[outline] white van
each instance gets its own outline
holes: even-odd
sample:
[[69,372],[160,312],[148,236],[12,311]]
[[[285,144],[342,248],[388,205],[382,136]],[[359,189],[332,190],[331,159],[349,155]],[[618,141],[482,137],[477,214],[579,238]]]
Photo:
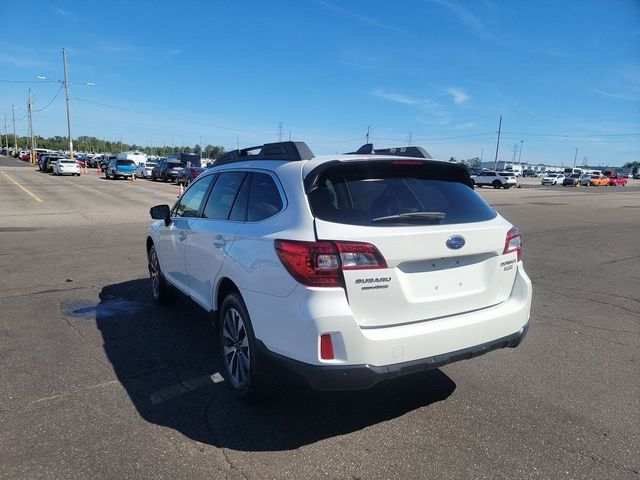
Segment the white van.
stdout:
[[137,166],[141,163],[146,163],[147,159],[147,155],[144,153],[136,151],[131,151],[127,152],[121,152],[117,154],[117,160],[132,160]]

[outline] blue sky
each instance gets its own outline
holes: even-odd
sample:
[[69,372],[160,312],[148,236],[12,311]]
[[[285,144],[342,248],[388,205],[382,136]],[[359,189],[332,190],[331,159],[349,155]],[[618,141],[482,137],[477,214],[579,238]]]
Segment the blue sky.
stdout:
[[[57,84],[35,81],[36,74],[62,79],[61,48],[68,50],[70,83],[93,81],[96,86],[72,86],[73,133],[146,144],[215,144],[233,148],[277,140],[281,122],[283,138],[306,141],[316,154],[350,151],[362,144],[369,125],[373,143],[379,147],[419,144],[437,158],[481,156],[491,161],[495,154],[498,115],[504,115],[499,160],[510,160],[522,140],[522,161],[572,164],[577,146],[579,164],[585,156],[592,165],[640,160],[640,3],[636,0],[584,1],[407,0],[402,2],[317,0],[309,1],[106,2],[54,1],[13,2],[10,16],[20,21],[4,22],[0,36],[0,79],[35,83],[0,83],[0,115],[7,114],[11,131],[11,104],[16,104],[17,132],[25,135],[27,88],[32,87],[37,110],[45,107],[58,91]],[[46,136],[67,134],[63,91],[45,111],[34,113],[35,133]]]

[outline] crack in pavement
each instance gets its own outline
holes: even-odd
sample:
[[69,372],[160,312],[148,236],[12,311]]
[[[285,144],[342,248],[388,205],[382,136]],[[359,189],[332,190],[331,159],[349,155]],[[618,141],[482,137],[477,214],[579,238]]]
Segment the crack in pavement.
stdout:
[[[607,306],[619,309],[631,314],[635,317],[635,322],[640,322],[640,318],[637,317],[640,315],[640,311],[636,311],[611,302],[597,300],[593,298],[584,298],[585,301],[591,302]],[[576,297],[559,291],[553,290],[543,290],[541,291],[554,294],[567,298],[574,299]],[[532,283],[542,286],[545,285],[537,281]]]

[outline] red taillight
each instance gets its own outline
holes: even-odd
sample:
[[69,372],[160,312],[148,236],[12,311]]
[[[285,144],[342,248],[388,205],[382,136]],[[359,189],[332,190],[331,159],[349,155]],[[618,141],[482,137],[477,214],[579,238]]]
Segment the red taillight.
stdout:
[[387,268],[386,262],[376,247],[368,243],[356,242],[331,242],[327,241],[311,242],[287,240],[275,240],[275,248],[279,258],[289,273],[299,282],[307,286],[330,287],[336,287],[343,286],[341,271],[347,270]]
[[520,230],[516,227],[512,227],[507,233],[505,241],[505,246],[503,252],[505,254],[513,252],[517,252],[517,260],[520,261],[522,253],[522,242]]
[[320,355],[321,359],[326,360],[334,360],[334,354],[331,335],[329,334],[323,334],[320,338]]

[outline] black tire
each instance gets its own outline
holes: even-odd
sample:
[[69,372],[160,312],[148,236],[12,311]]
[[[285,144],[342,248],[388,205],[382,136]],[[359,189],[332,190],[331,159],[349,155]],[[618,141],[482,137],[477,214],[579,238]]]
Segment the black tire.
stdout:
[[263,395],[266,389],[265,373],[261,370],[257,352],[255,338],[249,314],[239,293],[233,292],[228,294],[222,303],[218,324],[219,343],[226,382],[236,397],[245,400],[253,400]]
[[494,180],[492,183],[493,188],[496,189],[497,189],[501,188],[502,184],[499,180]]
[[148,252],[148,266],[151,282],[152,296],[156,302],[165,305],[171,302],[173,298],[171,287],[167,283],[161,270],[155,247],[156,246],[152,244]]

